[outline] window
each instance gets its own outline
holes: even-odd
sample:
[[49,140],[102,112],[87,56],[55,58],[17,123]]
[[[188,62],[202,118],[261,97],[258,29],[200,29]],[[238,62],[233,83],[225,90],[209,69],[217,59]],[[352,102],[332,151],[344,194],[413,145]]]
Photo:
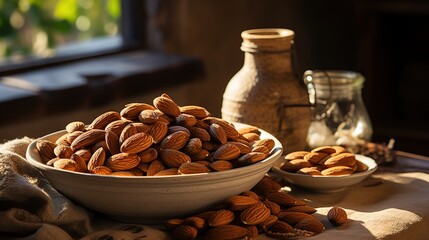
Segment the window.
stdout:
[[[0,5],[0,72],[3,76],[11,71],[21,70],[30,67],[62,62],[68,60],[75,59],[123,50],[130,47],[141,46],[142,39],[134,39],[141,30],[137,28],[135,22],[139,22],[143,28],[141,19],[144,8],[142,1],[122,0],[54,0],[1,0]],[[130,28],[134,28],[133,33],[130,34]],[[128,14],[122,14],[125,10]],[[126,26],[123,30],[122,26]]]

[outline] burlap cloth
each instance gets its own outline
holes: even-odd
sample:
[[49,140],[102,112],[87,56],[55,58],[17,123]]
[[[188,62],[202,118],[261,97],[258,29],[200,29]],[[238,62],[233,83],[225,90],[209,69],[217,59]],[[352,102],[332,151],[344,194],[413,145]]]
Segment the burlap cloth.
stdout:
[[[52,188],[48,181],[26,161],[25,154],[26,148],[32,139],[23,138],[13,140],[0,145],[0,239],[82,239],[87,240],[146,239],[170,239],[166,233],[158,226],[148,226],[136,224],[129,224],[110,221],[95,213],[76,205]],[[325,231],[308,239],[429,239],[429,174],[417,172],[402,173],[376,172],[373,176],[345,191],[327,194],[311,193],[301,190],[295,190],[290,194],[307,201],[309,205],[316,207],[318,211],[315,215],[323,221],[326,227]],[[348,214],[349,222],[339,227],[333,227],[326,219],[326,212],[333,206],[339,206],[345,209]],[[270,239],[264,235],[258,239]]]

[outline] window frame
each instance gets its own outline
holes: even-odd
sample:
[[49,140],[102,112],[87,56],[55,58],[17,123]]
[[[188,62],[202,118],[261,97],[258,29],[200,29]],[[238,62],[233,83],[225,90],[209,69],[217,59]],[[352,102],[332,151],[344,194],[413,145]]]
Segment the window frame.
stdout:
[[83,51],[78,51],[72,54],[67,54],[56,56],[50,58],[29,60],[22,63],[5,64],[4,66],[0,66],[0,76],[4,76],[50,67],[77,61],[82,60],[101,57],[128,51],[145,49],[147,47],[146,20],[146,1],[125,0],[121,0],[121,15],[119,24],[120,28],[120,31],[117,37],[107,37],[103,38],[107,46],[96,51],[87,51],[91,44],[96,44],[98,41],[90,41],[82,43],[75,43],[75,47],[78,48],[80,44],[85,44],[87,47],[82,47]]

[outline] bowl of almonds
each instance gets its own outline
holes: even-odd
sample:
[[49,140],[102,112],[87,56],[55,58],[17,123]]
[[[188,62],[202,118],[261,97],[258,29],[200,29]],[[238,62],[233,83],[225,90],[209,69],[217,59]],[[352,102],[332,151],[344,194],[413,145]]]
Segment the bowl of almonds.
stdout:
[[308,151],[297,151],[289,153],[279,159],[274,165],[272,170],[290,183],[317,192],[335,192],[343,190],[362,181],[376,171],[377,167],[375,160],[366,156],[352,153],[340,146],[321,146]]
[[90,124],[72,120],[64,129],[34,140],[27,149],[27,160],[47,178],[55,189],[82,206],[121,221],[148,223],[159,223],[169,218],[185,216],[214,206],[226,198],[248,190],[258,183],[281,156],[283,149],[281,143],[271,134],[254,126],[238,123],[232,123],[213,116],[203,107],[192,105],[180,106],[166,93],[153,99],[153,103],[131,103],[126,105],[120,111],[109,111],[98,115]]

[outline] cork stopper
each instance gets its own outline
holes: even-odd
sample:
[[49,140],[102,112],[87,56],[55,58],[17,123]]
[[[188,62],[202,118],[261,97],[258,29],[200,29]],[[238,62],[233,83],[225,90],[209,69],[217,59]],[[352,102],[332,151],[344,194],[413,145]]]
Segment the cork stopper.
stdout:
[[265,29],[254,29],[243,31],[241,35],[243,41],[241,46],[241,50],[247,52],[286,52],[290,51],[293,42],[294,36],[294,31],[288,29],[274,28],[267,28]]

